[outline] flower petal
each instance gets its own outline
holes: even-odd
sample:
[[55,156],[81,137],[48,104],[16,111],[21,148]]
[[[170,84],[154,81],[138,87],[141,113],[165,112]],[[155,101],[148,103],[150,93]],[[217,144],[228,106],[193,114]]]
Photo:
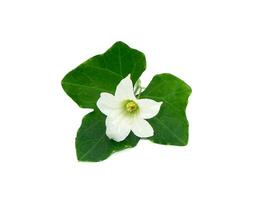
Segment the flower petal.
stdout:
[[116,89],[115,96],[117,98],[121,100],[132,100],[136,99],[134,93],[133,86],[132,82],[130,78],[130,73],[127,77],[121,80]]
[[131,130],[132,128],[133,133],[137,136],[143,138],[153,136],[154,132],[152,126],[145,120],[141,118],[136,118],[133,124]]
[[120,102],[111,94],[103,92],[103,93],[100,94],[100,97],[97,102],[97,105],[100,111],[106,115],[114,115],[116,116],[121,109]]
[[127,118],[123,117],[121,116],[123,115],[120,115],[114,118],[108,116],[106,119],[106,134],[109,138],[114,140],[118,142],[122,141],[129,135],[131,128]]
[[145,119],[149,119],[157,115],[160,109],[162,102],[157,102],[153,100],[149,99],[141,99],[137,100],[137,102],[138,105],[140,110],[140,114],[141,118]]

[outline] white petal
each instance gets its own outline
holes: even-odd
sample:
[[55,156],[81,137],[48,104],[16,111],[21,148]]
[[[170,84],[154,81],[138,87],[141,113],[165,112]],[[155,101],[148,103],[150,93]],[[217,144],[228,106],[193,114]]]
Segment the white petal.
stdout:
[[127,119],[127,118],[121,116],[123,115],[119,115],[114,118],[108,116],[106,119],[106,134],[109,138],[114,140],[118,142],[122,141],[129,135],[131,126]]
[[120,113],[121,107],[120,103],[112,94],[106,93],[105,92],[100,94],[100,97],[97,102],[97,105],[101,112],[105,114],[106,115],[116,115],[119,111]]
[[145,120],[140,118],[136,118],[134,124],[133,122],[132,128],[131,128],[134,134],[139,137],[143,138],[153,136],[154,132],[152,126]]
[[139,107],[140,113],[141,118],[145,119],[149,119],[157,115],[160,109],[162,102],[157,102],[153,100],[149,99],[141,99],[137,100],[137,103]]
[[120,83],[118,85],[116,89],[115,96],[115,97],[122,100],[134,100],[135,98],[133,87],[132,80],[131,82],[130,76],[129,74],[126,78],[122,79]]

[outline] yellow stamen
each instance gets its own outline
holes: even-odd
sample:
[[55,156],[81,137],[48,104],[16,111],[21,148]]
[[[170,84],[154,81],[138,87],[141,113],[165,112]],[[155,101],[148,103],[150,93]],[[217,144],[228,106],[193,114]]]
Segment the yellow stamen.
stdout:
[[138,109],[138,105],[133,101],[129,101],[126,105],[126,111],[131,113],[132,112],[136,111]]

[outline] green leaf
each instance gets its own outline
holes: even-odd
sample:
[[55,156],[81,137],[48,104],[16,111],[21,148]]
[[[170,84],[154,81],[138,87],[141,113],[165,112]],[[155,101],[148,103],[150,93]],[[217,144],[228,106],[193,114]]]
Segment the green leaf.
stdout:
[[76,149],[77,157],[79,161],[94,161],[94,162],[103,160],[110,156],[112,153],[128,148],[136,146],[139,140],[140,139],[131,133],[124,141],[120,142],[116,142],[110,139],[106,135],[106,130],[105,121],[106,117],[97,109],[91,113],[87,114],[83,119],[76,138]]
[[135,146],[140,139],[131,133],[123,142],[116,142],[109,139],[106,135],[105,117],[97,108],[96,103],[99,98],[101,92],[115,93],[115,89],[119,82],[129,74],[131,74],[131,78],[134,84],[139,78],[146,67],[146,63],[144,54],[136,50],[131,48],[122,42],[117,42],[103,54],[92,57],[67,74],[62,81],[62,86],[65,92],[82,108],[93,108],[95,111],[85,116],[76,138],[76,149],[78,160],[83,161],[98,161],[103,160],[114,152],[127,148]]
[[122,42],[117,42],[103,54],[95,56],[78,66],[78,67],[67,74],[62,81],[62,86],[65,91],[80,107],[85,108],[96,108],[96,102],[99,97],[101,92],[108,92],[114,94],[116,87],[121,80],[129,74],[131,74],[132,80],[134,84],[139,78],[145,69],[146,65],[145,57],[143,53],[137,50],[131,48]]
[[191,93],[191,88],[184,82],[178,78],[170,74],[162,74],[154,76],[150,83],[143,93],[141,94],[140,98],[148,98],[152,99],[156,101],[163,101],[159,114],[153,118],[148,120],[152,126],[154,130],[154,135],[150,138],[153,142],[161,144],[166,144],[182,146],[187,145],[188,141],[188,122],[186,116],[186,107],[188,102],[188,98]]

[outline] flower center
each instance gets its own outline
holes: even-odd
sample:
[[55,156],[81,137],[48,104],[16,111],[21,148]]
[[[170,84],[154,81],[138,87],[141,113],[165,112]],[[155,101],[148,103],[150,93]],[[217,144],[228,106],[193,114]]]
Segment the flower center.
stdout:
[[137,111],[138,107],[138,106],[134,101],[130,100],[126,102],[128,103],[125,104],[126,111],[130,113]]

